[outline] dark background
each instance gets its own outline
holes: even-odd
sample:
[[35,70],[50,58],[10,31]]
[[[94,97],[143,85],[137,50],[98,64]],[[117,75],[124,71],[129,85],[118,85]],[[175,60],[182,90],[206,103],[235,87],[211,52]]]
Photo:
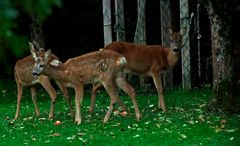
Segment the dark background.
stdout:
[[[53,7],[53,12],[43,23],[43,28],[45,43],[45,49],[51,48],[53,53],[57,55],[63,63],[69,58],[100,49],[104,46],[103,29],[102,0],[62,0],[63,4],[61,8],[57,7]],[[197,85],[203,82],[208,83],[212,82],[211,51],[211,42],[209,21],[206,10],[202,4],[200,10],[200,15],[199,19],[200,23],[201,41],[201,76],[198,76],[197,40],[196,27],[194,23],[192,24],[190,32],[191,69],[192,68],[191,73],[193,86]],[[161,44],[160,5],[159,0],[146,0],[146,39],[147,44]],[[133,42],[137,19],[137,0],[124,0],[125,29],[126,41]],[[9,53],[6,54],[7,60],[0,62],[1,73],[0,74],[0,79],[13,79],[14,77],[13,72],[16,61],[30,54],[27,48],[23,56],[17,58],[13,54]],[[30,37],[30,26],[31,20],[29,14],[21,13],[17,21],[19,26],[15,31],[22,35]],[[171,26],[175,31],[179,31],[179,0],[171,0]],[[233,22],[233,29],[236,30],[233,37],[235,48],[240,48],[239,42],[240,34],[239,24],[236,18],[236,22]],[[179,61],[174,71],[174,84],[181,84],[181,61]],[[189,1],[189,13],[194,12],[196,15],[198,1],[197,0]],[[113,40],[116,40],[114,28],[115,21],[114,10],[114,1],[111,1],[112,9],[112,18]],[[235,54],[240,54],[239,49],[235,49]],[[240,13],[236,13],[234,17],[238,18]],[[234,58],[239,58],[239,55],[235,55]],[[240,60],[235,59],[237,63]]]

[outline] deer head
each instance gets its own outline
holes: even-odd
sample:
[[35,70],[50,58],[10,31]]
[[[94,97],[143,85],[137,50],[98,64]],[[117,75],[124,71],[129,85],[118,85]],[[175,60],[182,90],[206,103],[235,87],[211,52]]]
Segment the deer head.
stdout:
[[169,29],[170,39],[170,47],[174,52],[179,53],[179,52],[181,49],[183,45],[181,31],[179,32],[175,32],[171,29]]
[[48,62],[52,54],[51,55],[51,51],[50,49],[45,52],[37,52],[34,50],[30,49],[30,51],[34,60],[35,60],[35,64],[32,72],[33,77],[39,76],[42,72],[44,68],[44,67]]

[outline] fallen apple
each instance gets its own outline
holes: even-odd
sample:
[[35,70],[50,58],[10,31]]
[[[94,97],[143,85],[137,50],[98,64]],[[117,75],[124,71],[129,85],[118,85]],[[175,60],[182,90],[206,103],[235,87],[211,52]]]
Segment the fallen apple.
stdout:
[[62,122],[58,120],[54,122],[54,125],[58,125],[62,124]]

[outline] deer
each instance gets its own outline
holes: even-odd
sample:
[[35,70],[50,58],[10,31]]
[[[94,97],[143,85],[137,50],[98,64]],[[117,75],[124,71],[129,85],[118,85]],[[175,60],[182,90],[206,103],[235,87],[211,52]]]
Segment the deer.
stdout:
[[[32,69],[33,71],[35,61],[33,59],[31,55],[30,55],[18,60],[15,65],[14,71],[14,75],[17,86],[17,92],[18,90],[17,97],[17,102],[16,113],[14,118],[14,122],[19,116],[20,112],[20,106],[23,92],[23,88],[28,87],[30,87],[31,91],[31,95],[37,117],[39,117],[40,113],[39,109],[37,105],[36,96],[36,84],[41,84],[46,91],[47,91],[51,98],[51,105],[48,119],[52,119],[54,115],[54,107],[57,95],[55,90],[51,84],[49,77],[43,75],[36,77],[36,78],[32,76]],[[56,81],[56,83],[64,95],[68,104],[70,112],[72,117],[74,116],[73,110],[71,104],[71,100],[67,90],[66,89],[60,82]],[[44,49],[39,47],[39,45],[34,42],[33,43],[29,42],[29,48],[30,48],[36,52],[42,54],[45,52]],[[48,61],[53,65],[57,66],[61,64],[61,62],[57,56],[53,54],[52,54],[49,59]],[[34,45],[40,50],[35,50]]]
[[[122,72],[123,67],[126,63],[126,58],[122,55],[116,52],[109,50],[100,51],[96,51],[92,52],[69,59],[65,62],[58,66],[51,65],[49,62],[49,58],[51,55],[51,51],[50,49],[44,53],[46,54],[37,54],[34,50],[30,50],[33,58],[35,62],[34,68],[32,72],[33,76],[45,75],[49,77],[54,80],[61,82],[66,88],[73,88],[75,92],[75,119],[74,123],[78,125],[82,123],[81,114],[81,106],[84,93],[84,85],[87,84],[101,82],[108,94],[110,98],[110,104],[103,121],[105,123],[108,121],[112,112],[115,108],[116,102],[121,103],[121,100],[118,95],[116,89],[116,84],[119,86],[124,86],[124,89],[130,92],[132,90],[131,86],[127,83],[123,77]],[[133,91],[130,97],[132,101],[135,108],[135,113],[138,121],[140,117],[140,114],[135,96]]]
[[[101,49],[104,50],[111,50],[119,53],[123,55],[127,59],[127,63],[124,68],[124,73],[130,73],[128,72],[134,73],[138,75],[143,75],[152,77],[156,88],[158,93],[158,108],[164,110],[162,111],[167,111],[164,100],[162,80],[162,75],[169,70],[174,68],[178,61],[180,56],[180,52],[183,45],[181,32],[175,32],[171,29],[169,29],[170,47],[167,47],[159,45],[143,45],[121,41],[117,42],[117,41],[113,42]],[[94,104],[96,99],[97,90],[98,91],[102,85],[101,83],[93,85],[91,101],[90,112],[93,112],[94,108]]]

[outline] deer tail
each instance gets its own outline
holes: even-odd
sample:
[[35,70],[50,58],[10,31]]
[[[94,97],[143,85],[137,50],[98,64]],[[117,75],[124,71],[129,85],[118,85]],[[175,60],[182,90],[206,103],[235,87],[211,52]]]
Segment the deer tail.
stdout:
[[120,56],[122,57],[118,58],[117,63],[116,61],[117,65],[125,65],[127,62],[126,58],[124,56]]

